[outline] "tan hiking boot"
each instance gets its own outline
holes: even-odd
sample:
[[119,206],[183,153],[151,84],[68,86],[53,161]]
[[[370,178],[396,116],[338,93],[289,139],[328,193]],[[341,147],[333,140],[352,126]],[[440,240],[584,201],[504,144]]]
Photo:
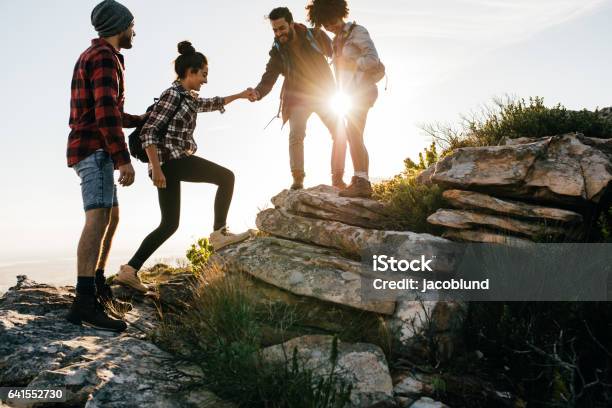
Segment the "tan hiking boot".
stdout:
[[226,226],[220,229],[213,232],[209,237],[209,241],[215,251],[218,251],[223,248],[229,245],[241,242],[251,237],[250,231],[238,234],[234,234],[229,231]]
[[343,180],[343,175],[342,173],[332,174],[332,187],[339,188],[337,189],[343,190],[347,188],[346,184]]
[[371,183],[367,180],[361,177],[353,176],[350,185],[346,189],[339,192],[339,196],[345,197],[360,198],[371,198],[372,194]]
[[303,189],[303,183],[305,175],[306,174],[302,171],[292,171],[293,183],[291,186],[291,190],[298,190]]
[[138,277],[136,269],[127,264],[125,265],[121,265],[120,269],[117,275],[113,278],[113,283],[115,282],[123,285],[133,289],[144,294],[149,291],[149,288],[143,284],[139,277]]

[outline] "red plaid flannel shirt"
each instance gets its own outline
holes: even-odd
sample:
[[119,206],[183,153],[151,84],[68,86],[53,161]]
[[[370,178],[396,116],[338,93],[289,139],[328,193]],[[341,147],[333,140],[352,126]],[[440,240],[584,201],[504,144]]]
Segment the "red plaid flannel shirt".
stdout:
[[75,66],[71,86],[70,116],[69,123],[71,130],[68,138],[67,151],[67,158],[68,166],[73,166],[100,148],[106,151],[110,154],[116,168],[130,162],[130,156],[122,128],[136,127],[143,119],[139,116],[123,113],[124,97],[124,65],[123,56],[118,52],[105,40],[99,38],[92,40],[91,46],[81,54]]

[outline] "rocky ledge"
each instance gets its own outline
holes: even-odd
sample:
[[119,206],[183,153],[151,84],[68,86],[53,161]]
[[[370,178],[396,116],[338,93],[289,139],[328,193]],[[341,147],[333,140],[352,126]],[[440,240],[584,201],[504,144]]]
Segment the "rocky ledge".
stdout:
[[427,218],[431,224],[445,227],[444,237],[455,240],[464,241],[524,245],[534,241],[574,241],[583,239],[588,232],[588,227],[596,217],[598,208],[607,207],[610,201],[610,183],[612,179],[612,139],[601,139],[586,137],[578,132],[550,137],[511,139],[499,146],[458,148],[419,175],[419,181],[426,184],[437,184],[445,188],[444,197],[451,208],[442,209]]

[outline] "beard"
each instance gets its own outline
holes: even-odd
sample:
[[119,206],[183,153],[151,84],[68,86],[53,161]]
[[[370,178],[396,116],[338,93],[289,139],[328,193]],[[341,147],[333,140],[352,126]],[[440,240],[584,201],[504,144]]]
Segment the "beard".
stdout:
[[279,42],[283,43],[283,44],[291,42],[293,40],[294,36],[293,30],[289,30],[287,34],[288,35],[284,35],[278,38]]
[[131,49],[132,47],[132,41],[133,37],[131,33],[126,31],[119,37],[118,42],[119,47],[125,49]]

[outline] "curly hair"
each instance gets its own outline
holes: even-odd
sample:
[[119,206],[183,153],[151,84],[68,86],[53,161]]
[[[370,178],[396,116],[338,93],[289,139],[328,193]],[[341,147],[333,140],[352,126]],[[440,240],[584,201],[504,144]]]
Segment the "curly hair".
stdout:
[[318,27],[326,23],[339,19],[345,18],[348,16],[349,10],[346,0],[312,0],[306,7],[308,20],[313,26]]

